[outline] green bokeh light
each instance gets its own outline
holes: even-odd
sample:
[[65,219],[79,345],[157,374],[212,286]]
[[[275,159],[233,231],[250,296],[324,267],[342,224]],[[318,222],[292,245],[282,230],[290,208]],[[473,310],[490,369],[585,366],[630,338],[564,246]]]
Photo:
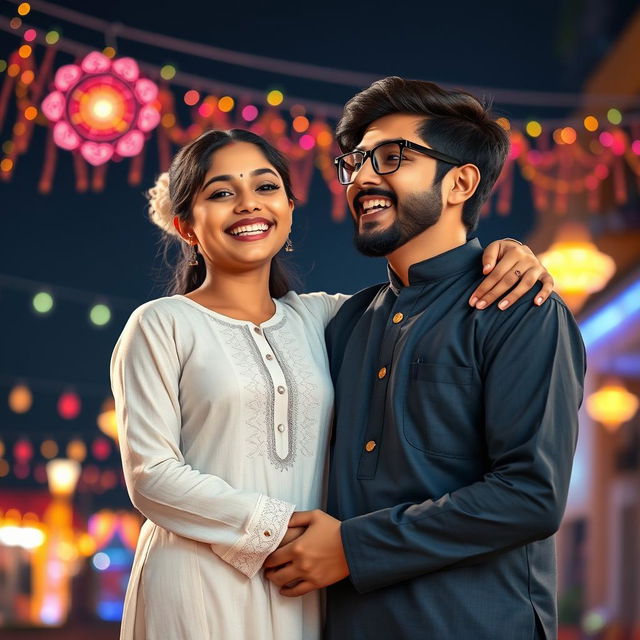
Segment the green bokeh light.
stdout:
[[53,297],[49,293],[45,292],[39,292],[32,298],[32,304],[35,311],[42,314],[46,314],[52,310],[54,304]]
[[96,304],[91,308],[90,313],[90,318],[91,322],[97,326],[104,326],[110,321],[111,317],[111,312],[108,306],[101,304]]

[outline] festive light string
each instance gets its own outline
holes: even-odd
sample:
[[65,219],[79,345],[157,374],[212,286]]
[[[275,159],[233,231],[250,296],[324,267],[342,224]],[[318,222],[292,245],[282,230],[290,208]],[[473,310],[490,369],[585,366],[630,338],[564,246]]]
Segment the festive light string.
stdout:
[[[640,120],[635,113],[624,115],[613,106],[606,114],[607,124],[592,115],[586,116],[580,124],[575,117],[570,126],[566,121],[528,121],[521,132],[518,122],[502,117],[497,120],[511,135],[512,144],[511,153],[494,191],[495,208],[499,214],[508,214],[511,204],[515,164],[525,179],[531,182],[535,206],[540,210],[552,208],[560,214],[567,210],[569,197],[582,192],[587,193],[587,207],[594,212],[600,205],[600,185],[609,178],[614,181],[616,202],[623,203],[628,198],[624,169],[625,164],[640,176]],[[210,128],[245,127],[266,137],[291,159],[294,188],[303,203],[306,199],[314,164],[321,172],[332,196],[332,217],[339,221],[345,216],[344,189],[337,181],[333,167],[333,157],[339,152],[325,118],[329,107],[340,109],[335,106],[308,102],[295,104],[278,89],[264,93],[209,81],[212,87],[243,91],[235,98],[230,95],[206,95],[206,79],[183,75],[191,86],[181,98],[190,108],[191,124],[185,127],[179,126],[174,94],[166,86],[161,89],[157,104],[161,114],[161,126],[157,128],[160,169],[168,167],[173,145],[183,145]],[[48,45],[41,67],[36,70],[32,45],[21,45],[10,58],[0,102],[0,126],[2,122],[12,82],[14,83],[18,106],[18,117],[13,129],[13,139],[1,145],[5,155],[0,162],[0,178],[7,181],[14,170],[18,156],[26,151],[35,125],[50,125],[36,106],[52,70],[53,58],[57,50],[69,45],[68,41],[43,36],[27,25],[14,23],[7,26],[15,32],[22,30],[23,38],[30,43],[56,41],[56,45]],[[90,186],[96,192],[104,188],[106,165],[99,167],[90,175],[81,158],[73,156],[77,190],[84,191]],[[57,151],[50,137],[45,152],[45,163],[39,187],[44,194],[51,189]],[[141,181],[143,157],[141,153],[131,159],[129,181],[133,186]],[[165,65],[158,73],[173,83],[180,74],[170,65]],[[69,50],[84,54],[89,48],[72,43]],[[157,67],[141,64],[152,75],[159,71]],[[581,145],[590,137],[588,153]],[[288,116],[283,117],[280,110],[289,106]],[[628,134],[622,127],[623,123],[633,134]],[[483,212],[489,212],[489,202]]]
[[[42,0],[33,0],[27,4],[42,14],[57,18],[88,29],[100,32],[108,39],[120,38],[180,53],[228,64],[311,80],[354,87],[366,86],[383,76],[369,73],[362,73],[290,61],[234,51],[184,40],[127,26],[121,23],[113,23]],[[466,89],[472,93],[481,96],[490,95],[496,102],[513,105],[578,107],[584,103],[585,95],[563,92],[525,91],[490,87],[474,86]],[[629,95],[600,95],[588,97],[592,106],[606,106],[614,102],[622,102],[629,104]],[[446,88],[455,88],[449,83],[439,83]],[[630,102],[640,107],[640,100],[635,99]],[[18,5],[21,0],[9,0]]]

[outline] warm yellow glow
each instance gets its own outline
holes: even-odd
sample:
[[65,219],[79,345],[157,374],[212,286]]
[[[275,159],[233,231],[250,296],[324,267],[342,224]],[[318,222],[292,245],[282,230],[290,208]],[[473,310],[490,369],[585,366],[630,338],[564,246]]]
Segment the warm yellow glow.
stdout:
[[500,125],[504,130],[509,131],[511,130],[511,124],[508,118],[504,117],[501,117],[496,120],[496,123]]
[[29,3],[27,2],[22,2],[18,7],[17,11],[20,16],[24,16],[26,15],[30,12],[31,8]]
[[16,413],[25,413],[29,411],[32,405],[32,395],[29,389],[26,385],[16,385],[11,391],[9,395],[9,405],[12,411]]
[[232,110],[235,104],[234,99],[228,96],[223,96],[218,102],[218,109],[223,112],[228,112]]
[[525,129],[527,133],[530,137],[537,137],[541,135],[542,131],[542,127],[540,123],[536,121],[529,121],[526,125]]
[[554,243],[547,252],[540,255],[540,260],[552,275],[555,280],[556,288],[562,293],[590,294],[602,290],[615,272],[616,268],[614,260],[607,255],[599,251],[593,243],[579,239],[575,241],[563,240]]
[[108,100],[104,99],[99,99],[94,103],[93,108],[93,113],[99,118],[106,118],[110,117],[113,112],[114,108],[112,103]]
[[110,398],[103,403],[100,414],[98,415],[97,422],[99,429],[106,435],[113,439],[116,443],[118,442],[117,423],[115,411],[114,399]]
[[80,465],[76,460],[66,459],[55,459],[50,461],[46,464],[46,468],[50,492],[55,496],[69,496],[74,492],[81,470]]
[[586,403],[588,413],[595,421],[599,422],[608,430],[613,431],[634,416],[638,409],[639,403],[638,397],[628,391],[621,382],[613,380],[588,397]]
[[77,547],[80,554],[86,557],[88,557],[94,554],[96,550],[96,545],[93,539],[90,534],[86,533],[82,533],[79,537],[77,541]]
[[592,116],[587,116],[584,120],[584,126],[587,131],[593,132],[597,130],[599,126],[599,122],[596,117]]
[[0,543],[7,546],[19,546],[28,550],[34,549],[44,544],[46,537],[41,528],[29,526],[20,526],[6,525],[0,527]]
[[68,443],[66,452],[68,457],[81,463],[86,458],[87,452],[86,446],[84,442],[80,440],[73,440]]

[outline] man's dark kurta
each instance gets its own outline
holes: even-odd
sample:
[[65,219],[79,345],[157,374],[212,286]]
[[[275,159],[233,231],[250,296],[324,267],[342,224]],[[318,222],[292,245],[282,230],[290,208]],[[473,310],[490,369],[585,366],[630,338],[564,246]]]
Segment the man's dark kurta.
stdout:
[[585,367],[585,353],[579,330],[570,312],[555,294],[540,308],[532,303],[538,287],[503,312],[494,306],[478,312],[467,301],[482,278],[482,248],[476,239],[460,247],[410,267],[407,287],[390,271],[390,283],[366,289],[347,301],[326,331],[336,395],[336,420],[331,459],[328,512],[342,521],[342,538],[351,577],[329,588],[326,637],[331,640],[415,639],[530,640],[556,636],[556,594],[554,534],[563,516],[576,441]]

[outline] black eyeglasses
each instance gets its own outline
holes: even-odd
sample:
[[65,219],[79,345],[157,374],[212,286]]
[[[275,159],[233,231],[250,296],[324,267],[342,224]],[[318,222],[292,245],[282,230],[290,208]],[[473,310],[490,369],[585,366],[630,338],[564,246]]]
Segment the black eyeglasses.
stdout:
[[335,158],[334,163],[336,165],[339,182],[344,185],[350,185],[353,181],[353,176],[363,165],[369,156],[374,170],[378,175],[387,175],[393,173],[399,169],[402,163],[404,150],[408,149],[459,167],[462,163],[457,159],[438,151],[404,139],[382,142],[366,152],[357,150],[342,155]]

